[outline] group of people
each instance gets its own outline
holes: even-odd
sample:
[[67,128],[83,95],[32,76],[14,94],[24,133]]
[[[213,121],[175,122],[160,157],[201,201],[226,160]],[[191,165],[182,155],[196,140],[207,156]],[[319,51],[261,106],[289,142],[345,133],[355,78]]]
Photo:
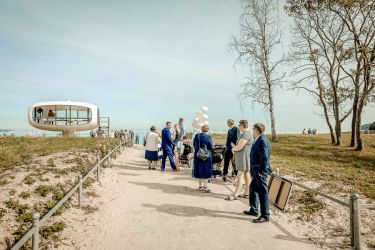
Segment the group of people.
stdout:
[[303,135],[317,135],[317,129],[313,129],[309,128],[307,131],[305,127],[302,132]]
[[[268,202],[268,190],[267,177],[272,171],[270,163],[270,144],[267,138],[264,134],[265,128],[264,124],[258,123],[254,124],[251,130],[247,120],[240,120],[237,127],[232,119],[228,119],[227,124],[229,128],[227,135],[226,148],[224,156],[224,163],[223,180],[227,182],[229,166],[229,162],[232,162],[232,175],[237,177],[236,189],[233,195],[226,197],[225,200],[230,201],[236,200],[240,197],[249,199],[250,209],[243,212],[247,215],[257,216],[253,223],[268,222],[270,217]],[[155,169],[155,165],[151,164],[158,162],[158,144],[161,143],[162,153],[162,161],[161,172],[165,171],[166,158],[169,158],[172,171],[178,171],[178,158],[175,154],[178,149],[178,142],[181,138],[181,123],[176,124],[171,132],[172,126],[172,122],[167,122],[160,135],[153,125],[145,137],[145,142],[146,150],[145,157],[149,163],[149,169]],[[200,132],[195,135],[193,139],[193,145],[194,151],[191,156],[193,163],[193,167],[192,176],[198,180],[198,190],[205,193],[210,193],[211,191],[208,186],[208,181],[212,176],[212,159],[211,152],[214,148],[212,137],[208,134],[209,130],[209,125],[203,125]],[[242,187],[243,179],[245,182],[245,192],[240,194]]]
[[186,132],[184,124],[184,119],[180,118],[178,122],[172,127],[172,122],[167,122],[165,127],[160,133],[157,131],[155,126],[151,126],[150,131],[145,135],[144,140],[144,145],[146,148],[145,155],[145,159],[148,160],[149,169],[156,169],[156,164],[159,159],[159,145],[161,146],[162,152],[162,160],[161,171],[165,170],[166,159],[168,158],[170,162],[173,171],[179,171],[179,154],[181,151],[182,144],[182,140],[185,136]]
[[[52,125],[54,125],[54,123],[56,115],[52,110],[49,110],[47,114],[47,124]],[[43,116],[44,111],[43,108],[39,107],[36,109],[36,113],[38,114],[35,119],[36,119],[37,123],[39,123],[43,122]]]
[[120,129],[122,130],[117,130],[111,133],[112,134],[114,138],[119,138],[123,140],[134,140],[135,136],[135,133],[131,130],[126,130]]
[[124,140],[132,140],[132,142],[135,138],[135,133],[131,130],[125,130],[121,129],[121,130],[110,131],[108,135],[104,130],[100,129],[96,129],[98,130],[91,130],[90,133],[90,137],[103,137],[118,138]]

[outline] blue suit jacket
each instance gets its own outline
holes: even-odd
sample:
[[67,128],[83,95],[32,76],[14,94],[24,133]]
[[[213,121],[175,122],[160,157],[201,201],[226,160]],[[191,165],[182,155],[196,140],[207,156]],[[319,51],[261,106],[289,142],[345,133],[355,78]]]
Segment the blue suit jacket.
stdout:
[[171,134],[168,128],[164,128],[162,131],[162,149],[165,150],[172,150],[172,145],[174,145],[174,142],[173,142]]
[[227,149],[232,149],[232,147],[231,143],[235,144],[236,145],[238,140],[240,136],[240,131],[238,127],[234,126],[234,127],[229,129],[227,133],[227,137],[226,144]]
[[250,159],[250,163],[251,167],[250,171],[252,176],[256,176],[259,174],[258,173],[267,175],[272,172],[272,168],[269,162],[270,156],[270,143],[268,139],[267,139],[265,135],[261,134],[257,140],[254,143],[251,148]]

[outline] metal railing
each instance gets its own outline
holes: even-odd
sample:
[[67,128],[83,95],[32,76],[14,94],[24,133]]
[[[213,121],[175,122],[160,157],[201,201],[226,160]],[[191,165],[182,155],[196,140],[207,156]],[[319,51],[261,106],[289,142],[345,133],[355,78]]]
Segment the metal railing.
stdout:
[[97,179],[98,183],[100,180],[100,168],[101,164],[108,160],[109,165],[111,165],[111,156],[117,156],[117,153],[119,153],[129,145],[129,141],[120,141],[120,143],[105,156],[101,159],[97,159],[96,163],[85,176],[79,175],[78,181],[76,185],[72,187],[68,193],[50,210],[40,219],[40,214],[37,212],[33,212],[32,217],[33,221],[32,226],[21,239],[20,239],[12,246],[11,250],[17,250],[21,248],[31,237],[32,239],[32,250],[39,250],[39,230],[42,225],[46,223],[51,216],[78,190],[78,205],[81,209],[82,204],[83,194],[83,183],[92,173],[96,171]]
[[[359,210],[363,209],[375,209],[375,204],[364,204],[360,203],[359,198],[359,194],[353,193],[350,197],[349,203],[336,198],[329,195],[321,192],[299,183],[292,180],[288,179],[294,185],[325,198],[331,201],[341,205],[347,208],[349,208],[350,212],[350,228],[351,242],[351,246],[358,250],[362,249],[361,238],[361,230]],[[276,172],[270,175],[276,176],[280,176],[278,169]],[[282,177],[286,179],[288,178]]]

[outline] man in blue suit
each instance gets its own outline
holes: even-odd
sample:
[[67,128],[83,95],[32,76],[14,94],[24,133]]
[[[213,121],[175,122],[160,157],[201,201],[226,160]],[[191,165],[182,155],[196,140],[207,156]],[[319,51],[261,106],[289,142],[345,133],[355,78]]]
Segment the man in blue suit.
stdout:
[[234,125],[234,120],[228,118],[227,123],[229,129],[227,133],[226,148],[226,150],[224,155],[224,159],[223,180],[227,182],[228,167],[229,169],[229,162],[233,163],[232,164],[232,176],[238,175],[237,174],[235,163],[233,160],[233,153],[232,149],[234,145],[236,145],[241,133],[238,127]]
[[172,139],[171,133],[170,132],[170,128],[171,130],[172,126],[171,122],[167,122],[166,125],[166,126],[162,131],[162,148],[163,152],[162,163],[161,171],[163,171],[165,170],[165,166],[167,155],[168,157],[173,171],[176,171],[176,167],[174,161],[173,150],[173,146],[175,145]]
[[250,211],[244,211],[244,213],[249,215],[258,216],[258,201],[260,204],[260,216],[252,221],[255,223],[268,222],[270,217],[268,201],[268,193],[267,176],[272,172],[272,168],[269,162],[270,156],[270,143],[264,134],[265,129],[264,125],[260,123],[256,123],[253,127],[253,133],[254,141],[251,149],[250,158],[250,172],[252,179],[250,186],[250,195],[249,199],[250,203]]

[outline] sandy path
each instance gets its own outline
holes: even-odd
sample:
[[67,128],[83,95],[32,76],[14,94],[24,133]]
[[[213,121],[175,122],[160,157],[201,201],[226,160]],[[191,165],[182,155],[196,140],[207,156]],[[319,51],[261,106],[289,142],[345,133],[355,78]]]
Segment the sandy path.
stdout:
[[[61,248],[76,249],[221,249],[314,249],[314,245],[302,243],[284,231],[281,227],[274,223],[255,224],[249,221],[254,218],[242,214],[243,210],[247,209],[247,200],[227,202],[223,198],[229,194],[233,184],[224,185],[220,182],[209,185],[213,193],[204,194],[195,190],[198,184],[190,177],[191,169],[184,168],[178,173],[172,173],[169,168],[164,174],[159,171],[148,171],[143,156],[144,152],[142,148],[130,148],[116,159],[113,169],[104,169],[100,191],[101,197],[98,202],[100,210],[84,218],[82,212],[73,212],[65,217],[73,224],[64,235],[67,243]],[[78,225],[72,222],[82,221]]]

